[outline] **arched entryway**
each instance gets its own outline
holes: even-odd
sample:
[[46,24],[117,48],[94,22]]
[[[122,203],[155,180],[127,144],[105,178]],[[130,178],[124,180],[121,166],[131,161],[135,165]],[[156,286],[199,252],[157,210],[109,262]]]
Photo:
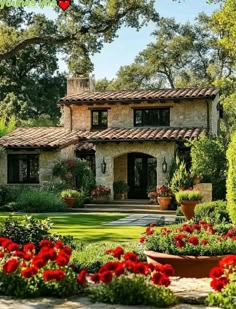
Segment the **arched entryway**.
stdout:
[[129,153],[127,159],[128,172],[127,179],[129,187],[128,198],[133,199],[143,199],[147,198],[148,189],[152,189],[156,187],[157,181],[157,160],[153,157],[144,153],[139,153],[135,152],[133,153]]

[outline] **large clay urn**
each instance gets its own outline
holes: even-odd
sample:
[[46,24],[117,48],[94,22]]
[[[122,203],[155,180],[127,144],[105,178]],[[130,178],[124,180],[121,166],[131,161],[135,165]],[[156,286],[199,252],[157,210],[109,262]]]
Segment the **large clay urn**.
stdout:
[[193,218],[194,216],[194,212],[195,206],[200,202],[197,200],[182,200],[181,203],[181,210],[187,220],[189,220]]
[[75,198],[67,197],[62,199],[64,200],[65,204],[66,203],[68,208],[72,208],[75,202]]
[[171,202],[172,197],[159,197],[157,198],[158,202],[159,205],[161,210],[167,210]]

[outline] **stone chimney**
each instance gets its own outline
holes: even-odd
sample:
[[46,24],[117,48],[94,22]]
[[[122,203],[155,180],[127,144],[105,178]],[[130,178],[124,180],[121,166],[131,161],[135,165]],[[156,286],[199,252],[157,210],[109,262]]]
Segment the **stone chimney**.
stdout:
[[67,81],[67,94],[68,96],[78,94],[87,91],[91,91],[89,92],[95,91],[95,80],[94,75],[90,76],[89,75],[85,76],[81,75],[75,75],[73,76],[68,78]]

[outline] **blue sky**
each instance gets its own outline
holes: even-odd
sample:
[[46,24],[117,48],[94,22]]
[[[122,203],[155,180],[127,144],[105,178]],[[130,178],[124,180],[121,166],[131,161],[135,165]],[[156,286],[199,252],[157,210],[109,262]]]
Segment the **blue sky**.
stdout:
[[[151,24],[137,32],[136,30],[124,28],[119,30],[119,37],[115,39],[115,41],[110,44],[106,44],[100,53],[95,54],[92,58],[94,65],[94,73],[97,80],[105,77],[109,79],[114,78],[121,65],[131,64],[138,53],[145,48],[147,44],[153,40],[151,34],[155,27]],[[179,22],[184,22],[188,21],[193,22],[196,17],[200,12],[204,12],[210,14],[219,7],[217,5],[207,4],[205,0],[181,0],[180,3],[178,1],[166,0],[156,0],[156,8],[160,15],[164,17],[174,17]],[[44,8],[41,12],[45,13],[49,17],[53,17],[54,13],[51,8]],[[66,71],[66,66],[64,62],[60,60],[60,71]]]

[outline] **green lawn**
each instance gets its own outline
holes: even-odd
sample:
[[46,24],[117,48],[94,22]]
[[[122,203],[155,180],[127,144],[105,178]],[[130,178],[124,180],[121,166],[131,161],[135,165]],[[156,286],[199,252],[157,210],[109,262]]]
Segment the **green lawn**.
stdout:
[[[144,232],[145,228],[144,227],[120,226],[107,226],[103,225],[104,223],[116,220],[117,219],[125,217],[123,214],[116,213],[116,214],[107,213],[91,214],[73,214],[63,213],[54,215],[33,214],[33,216],[42,219],[49,217],[52,220],[53,224],[52,232],[60,234],[65,234],[70,235],[81,241],[89,242],[108,241],[121,242],[133,240],[139,240],[140,234]],[[10,214],[7,213],[0,213],[0,222]]]

